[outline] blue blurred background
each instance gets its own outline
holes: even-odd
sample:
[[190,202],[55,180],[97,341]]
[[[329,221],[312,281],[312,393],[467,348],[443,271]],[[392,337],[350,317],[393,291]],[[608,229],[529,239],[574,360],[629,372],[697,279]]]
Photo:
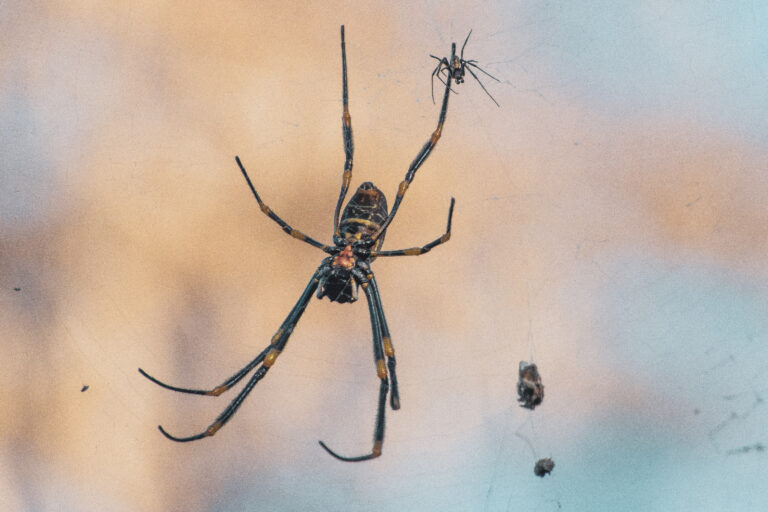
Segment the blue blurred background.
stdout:
[[[768,509],[766,479],[768,254],[768,6],[759,2],[557,2],[321,2],[302,5],[283,2],[83,2],[3,2],[0,6],[0,325],[1,331],[0,510],[43,510],[536,510],[716,511]],[[472,29],[465,53],[502,82],[481,78],[500,105],[498,109],[471,78],[455,90],[441,141],[413,183],[386,240],[389,249],[420,245],[442,233],[450,196],[457,200],[452,241],[422,257],[380,259],[374,264],[397,354],[403,409],[389,412],[383,457],[364,464],[340,464],[318,448],[318,438],[345,454],[369,450],[377,392],[366,305],[312,301],[280,360],[229,424],[210,440],[173,444],[156,432],[157,423],[182,436],[201,431],[229,400],[178,395],[142,379],[138,367],[179,386],[214,387],[268,344],[323,254],[286,236],[259,211],[233,160],[239,154],[265,201],[294,227],[328,241],[343,166],[339,25],[346,24],[351,114],[356,146],[353,187],[370,179],[392,198],[411,159],[433,131],[439,111],[430,98],[431,54],[444,55]],[[533,412],[517,407],[515,390],[519,360],[536,361],[547,389],[544,403]],[[549,456],[557,463],[552,474],[541,480],[532,474],[536,459]]]

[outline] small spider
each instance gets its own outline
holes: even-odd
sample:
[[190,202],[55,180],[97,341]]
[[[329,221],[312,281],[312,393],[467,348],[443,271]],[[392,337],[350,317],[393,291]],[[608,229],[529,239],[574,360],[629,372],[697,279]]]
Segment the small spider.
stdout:
[[497,82],[501,81],[478,66],[476,60],[465,60],[463,57],[464,49],[472,32],[471,29],[462,46],[460,55],[456,57],[455,50],[455,43],[452,44],[451,58],[440,58],[434,55],[429,56],[439,61],[432,74],[431,84],[432,86],[432,98],[434,104],[434,79],[436,75],[443,84],[447,84],[442,75],[443,71],[449,77],[453,78],[457,84],[463,84],[465,72],[468,71],[475,79],[486,93],[498,107],[500,105],[487,90],[476,74],[472,71],[471,67],[475,68]]
[[[398,189],[392,209],[388,211],[385,194],[370,182],[362,183],[341,212],[352,176],[354,146],[348,103],[347,78],[344,26],[341,26],[342,78],[343,107],[342,126],[345,161],[340,194],[334,212],[333,245],[326,245],[289,226],[261,200],[239,158],[236,161],[262,212],[272,219],[289,235],[324,251],[328,255],[319,265],[299,299],[271,340],[270,344],[248,364],[220,385],[209,390],[183,388],[169,385],[139,369],[141,374],[159,386],[178,392],[210,396],[220,396],[256,369],[244,387],[210,426],[200,433],[186,437],[175,437],[159,426],[159,430],[169,439],[180,442],[193,441],[212,436],[229,421],[255,386],[276,362],[315,291],[318,298],[327,297],[331,302],[348,303],[356,301],[358,288],[362,288],[367,299],[372,331],[376,373],[380,382],[372,451],[366,454],[354,457],[344,457],[337,454],[320,441],[320,445],[332,456],[343,461],[365,461],[381,455],[384,437],[386,398],[391,388],[390,405],[393,410],[401,408],[395,369],[396,365],[395,354],[383,309],[378,285],[370,265],[376,257],[413,256],[423,254],[450,239],[452,215],[455,201],[451,199],[445,234],[420,247],[383,251],[381,247],[388,227],[392,221],[415,174],[428,157],[440,138],[446,116],[451,82],[455,75],[450,73],[446,78],[444,95],[436,129],[415,157]],[[452,60],[455,49],[455,42],[452,46]]]
[[521,361],[519,367],[519,378],[517,387],[518,393],[518,400],[523,408],[533,409],[542,403],[544,396],[544,388],[536,364],[529,364],[525,361]]

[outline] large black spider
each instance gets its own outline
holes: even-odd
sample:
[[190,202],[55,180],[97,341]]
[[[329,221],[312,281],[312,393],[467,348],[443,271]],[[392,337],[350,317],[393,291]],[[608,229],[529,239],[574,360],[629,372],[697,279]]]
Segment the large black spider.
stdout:
[[[175,437],[159,426],[159,430],[169,439],[180,442],[193,441],[212,436],[229,421],[254,387],[267,373],[285,347],[291,334],[316,290],[318,298],[326,297],[331,301],[344,303],[357,301],[358,286],[362,288],[366,296],[373,333],[373,349],[380,386],[373,445],[370,453],[355,457],[342,457],[319,440],[320,445],[332,456],[343,461],[362,461],[381,456],[384,436],[386,397],[391,387],[390,404],[393,410],[399,409],[400,403],[395,369],[396,365],[395,355],[384,313],[377,283],[370,264],[377,257],[420,255],[449,240],[451,233],[451,221],[455,200],[451,198],[446,231],[443,235],[421,247],[386,251],[381,250],[386,231],[392,221],[415,174],[427,158],[440,138],[447,111],[451,80],[457,75],[448,74],[440,113],[436,129],[415,157],[399,187],[392,210],[388,212],[385,195],[371,182],[362,183],[339,216],[351,180],[353,163],[353,140],[350,114],[348,108],[347,74],[344,29],[341,25],[343,105],[342,125],[345,161],[341,190],[334,212],[333,245],[326,245],[291,227],[267,206],[259,196],[239,158],[236,161],[261,210],[279,225],[288,234],[330,254],[320,264],[299,299],[265,349],[244,367],[220,385],[210,390],[189,389],[168,385],[139,369],[141,374],[158,385],[177,392],[211,396],[218,396],[239,382],[254,369],[256,370],[245,386],[209,427],[199,434],[186,437]],[[455,57],[456,43],[452,43],[452,62]]]

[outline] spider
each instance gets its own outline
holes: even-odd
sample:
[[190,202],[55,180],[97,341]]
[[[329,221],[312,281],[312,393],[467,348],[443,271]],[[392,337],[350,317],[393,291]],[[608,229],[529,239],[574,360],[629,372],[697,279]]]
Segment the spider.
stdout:
[[487,90],[476,74],[472,71],[471,66],[499,83],[501,81],[478,66],[475,60],[465,60],[463,57],[464,49],[472,32],[471,29],[462,46],[460,55],[456,57],[455,50],[455,42],[452,46],[451,59],[445,57],[441,58],[434,55],[429,56],[439,61],[438,64],[432,73],[432,78],[431,82],[432,88],[432,98],[434,104],[434,79],[436,75],[442,83],[446,83],[442,76],[443,71],[449,78],[453,78],[457,84],[463,84],[465,72],[468,71],[480,85],[486,93],[498,107],[500,105]]
[[[392,209],[388,211],[385,194],[369,181],[360,185],[342,212],[341,208],[347,194],[352,175],[354,149],[351,122],[348,105],[347,70],[344,29],[341,25],[342,78],[342,97],[343,103],[342,126],[345,161],[340,193],[334,212],[332,245],[326,245],[291,227],[262,201],[239,158],[234,158],[262,212],[274,221],[289,235],[324,251],[328,256],[321,262],[295,305],[272,338],[270,344],[250,362],[220,385],[208,390],[182,388],[166,384],[139,368],[142,375],[161,387],[183,393],[211,396],[220,396],[256,369],[244,387],[209,427],[200,433],[186,437],[177,437],[168,433],[162,426],[158,427],[161,433],[170,440],[181,442],[193,441],[212,436],[229,421],[258,382],[265,376],[285,348],[291,334],[315,291],[318,298],[327,297],[331,302],[350,303],[357,300],[358,289],[362,288],[367,300],[372,332],[376,373],[380,382],[373,443],[370,453],[353,457],[345,457],[338,454],[321,441],[319,443],[328,453],[339,460],[352,462],[369,460],[381,456],[384,437],[386,400],[390,390],[390,405],[393,410],[401,408],[397,382],[395,353],[383,309],[378,285],[370,265],[376,257],[414,256],[426,253],[435,247],[448,241],[451,235],[451,222],[455,201],[451,198],[445,234],[422,246],[396,250],[381,250],[386,231],[392,221],[415,174],[428,157],[440,138],[446,116],[453,74],[448,75],[436,129],[415,157],[398,189]],[[452,61],[455,57],[455,42],[452,46]]]

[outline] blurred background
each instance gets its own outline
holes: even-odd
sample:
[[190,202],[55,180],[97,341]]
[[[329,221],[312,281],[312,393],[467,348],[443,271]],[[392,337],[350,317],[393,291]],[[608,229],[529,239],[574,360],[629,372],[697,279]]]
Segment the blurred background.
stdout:
[[[764,510],[768,503],[765,483],[768,376],[768,7],[762,2],[433,1],[398,5],[391,2],[90,2],[86,0],[0,3],[0,509],[9,511],[470,510],[590,510],[667,511]],[[370,450],[377,390],[366,301],[348,305],[312,300],[283,355],[235,416],[215,437],[189,444],[170,443],[157,430],[158,423],[179,436],[207,428],[236,392],[214,398],[175,394],[140,377],[138,367],[174,385],[209,388],[222,382],[267,345],[324,254],[291,238],[260,212],[233,159],[239,154],[265,202],[295,228],[328,242],[343,167],[339,25],[346,24],[350,103],[356,150],[352,188],[373,180],[392,200],[410,162],[434,129],[439,111],[430,96],[431,53],[443,57],[473,29],[465,54],[502,82],[481,77],[500,109],[470,77],[452,96],[443,136],[412,184],[384,245],[390,249],[418,246],[442,234],[451,195],[457,200],[452,241],[421,257],[378,259],[374,266],[397,353],[402,409],[388,412],[383,456],[369,463],[349,464],[333,460],[316,444],[319,438],[344,455]],[[533,412],[517,407],[515,390],[519,360],[536,361],[547,389],[544,403]],[[556,469],[543,480],[533,475],[534,462],[552,456]]]

